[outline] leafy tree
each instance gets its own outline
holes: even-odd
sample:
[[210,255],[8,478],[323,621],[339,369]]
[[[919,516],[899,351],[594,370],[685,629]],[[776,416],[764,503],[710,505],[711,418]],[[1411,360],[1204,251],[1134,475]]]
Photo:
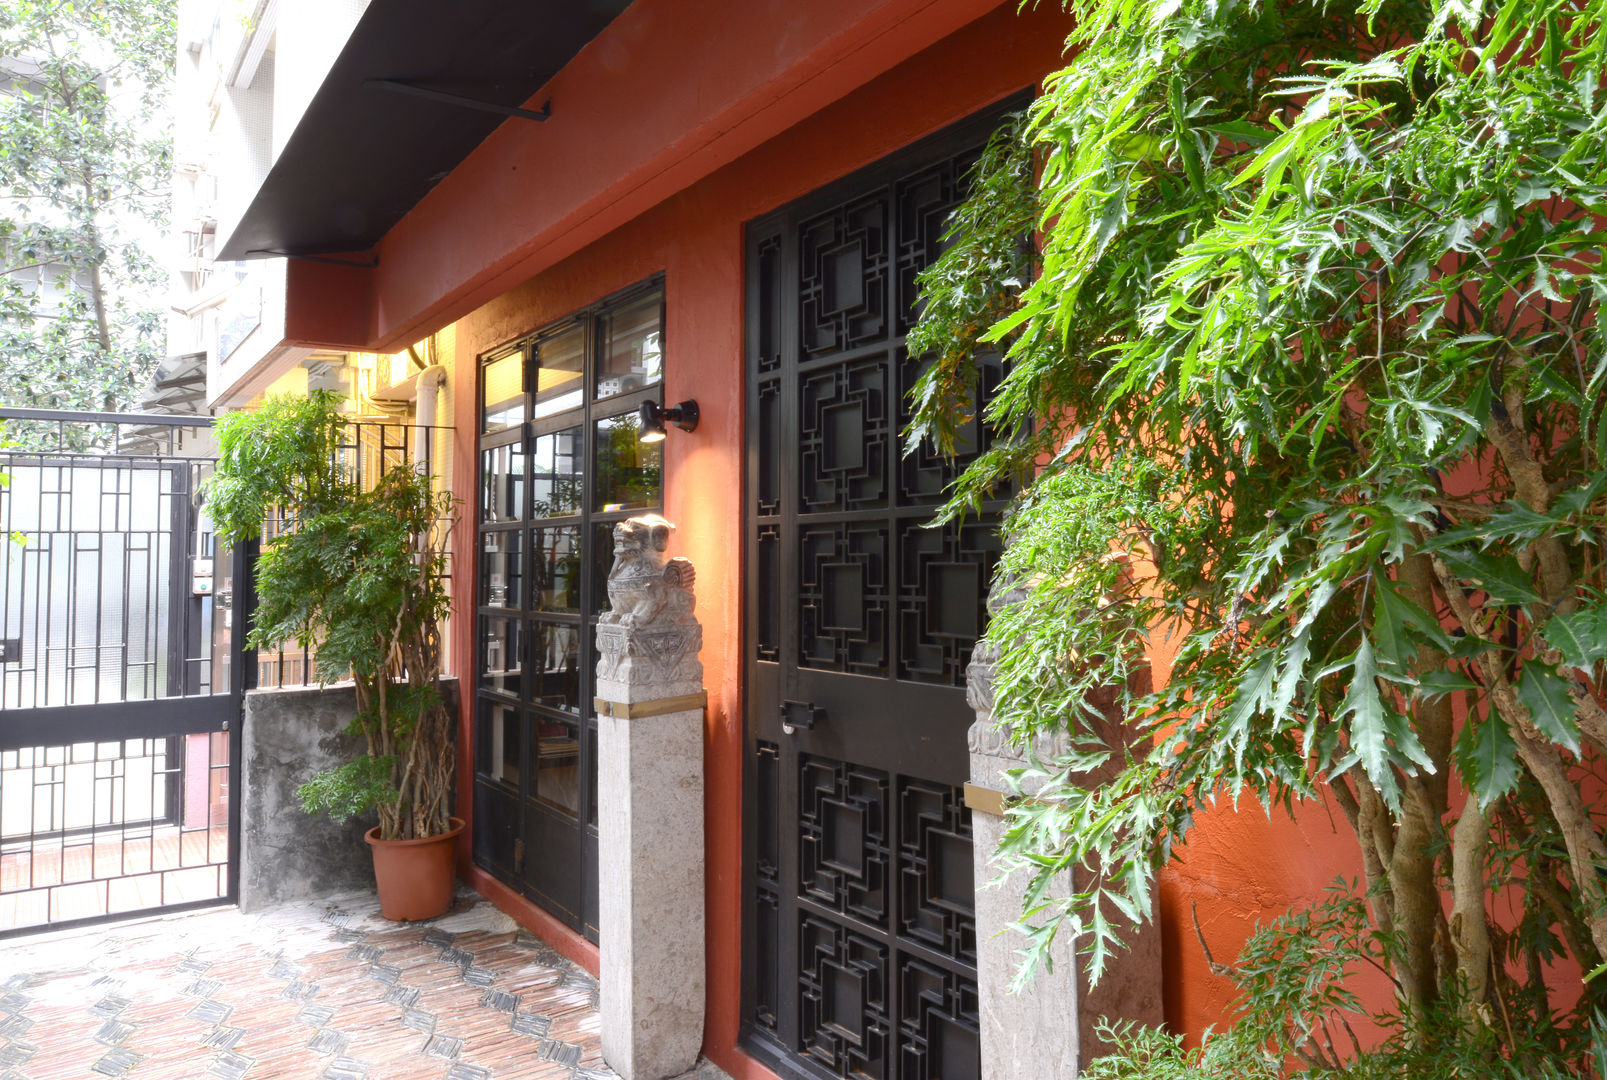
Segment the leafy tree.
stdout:
[[0,100],[0,393],[12,405],[98,410],[127,407],[164,352],[165,322],[159,305],[166,286],[164,271],[145,244],[166,221],[172,164],[165,100],[174,61],[174,0],[3,0],[0,4],[0,75],[10,83]]
[[[1119,937],[1108,916],[1148,911],[1154,878],[1206,808],[1251,795],[1273,810],[1325,798],[1353,827],[1365,878],[1343,910],[1397,990],[1391,1047],[1473,1040],[1520,1071],[1577,1059],[1607,978],[1548,995],[1548,969],[1596,971],[1607,957],[1607,852],[1599,770],[1607,753],[1607,357],[1600,324],[1607,203],[1607,0],[1074,0],[1070,60],[1023,116],[993,142],[943,255],[921,279],[927,308],[913,343],[937,359],[915,391],[912,431],[949,450],[977,407],[1006,436],[962,474],[944,514],[957,517],[1005,479],[1020,479],[1001,568],[1017,589],[987,634],[1000,651],[996,714],[1015,736],[1064,727],[1073,751],[1049,763],[1044,798],[1012,808],[1003,859],[1037,877],[1027,910],[1029,964],[1058,932],[1077,935],[1097,975]],[[1328,1061],[1346,1002],[1318,994],[1315,1019],[1275,1040],[1313,1065]],[[1112,689],[1150,753],[1102,743],[1094,691]],[[1162,636],[1182,643],[1167,684],[1146,695],[1129,676]],[[1007,349],[1011,369],[991,404],[969,400],[979,353]],[[1040,887],[1075,867],[1081,887],[1063,902]],[[1253,1010],[1266,986],[1240,967]],[[1114,779],[1090,786],[1086,774],[1113,763]]]
[[442,662],[441,627],[450,607],[445,546],[456,502],[448,493],[435,491],[422,469],[394,465],[366,490],[349,469],[342,395],[323,389],[305,397],[270,397],[258,411],[229,413],[217,424],[218,468],[207,484],[208,509],[220,538],[234,544],[258,538],[271,515],[283,526],[265,545],[254,569],[257,599],[248,640],[255,647],[276,648],[291,640],[315,652],[321,680],[354,679],[357,711],[347,733],[364,739],[365,754],[305,782],[297,791],[307,812],[326,812],[337,821],[377,809],[382,840],[420,839],[448,832],[457,736],[439,690]]

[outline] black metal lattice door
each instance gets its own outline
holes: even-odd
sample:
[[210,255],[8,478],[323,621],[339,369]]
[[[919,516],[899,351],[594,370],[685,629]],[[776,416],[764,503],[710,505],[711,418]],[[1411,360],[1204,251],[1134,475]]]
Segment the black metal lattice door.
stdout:
[[[961,787],[967,776],[965,668],[985,620],[985,598],[998,548],[996,506],[962,524],[927,528],[955,467],[920,448],[904,456],[907,392],[927,361],[903,347],[915,316],[915,276],[933,257],[995,114],[967,122],[750,226],[747,237],[747,774],[744,1029],[746,1046],[785,1076],[962,1080],[979,1074],[972,843]],[[999,368],[984,365],[977,393],[984,397],[997,383]],[[972,424],[972,452],[989,438]]]
[[240,630],[249,609],[244,553],[217,550],[202,511],[202,485],[213,469],[210,417],[83,413],[5,408],[0,416],[31,447],[0,450],[0,676],[0,936],[230,901],[238,886],[240,710],[248,665]]

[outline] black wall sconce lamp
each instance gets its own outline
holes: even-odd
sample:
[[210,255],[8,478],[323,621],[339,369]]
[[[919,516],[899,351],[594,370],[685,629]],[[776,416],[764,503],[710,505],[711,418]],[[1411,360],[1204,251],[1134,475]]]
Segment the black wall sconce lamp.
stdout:
[[686,400],[666,409],[655,401],[648,400],[642,404],[639,411],[639,441],[647,443],[656,443],[664,440],[667,434],[666,421],[687,432],[692,432],[698,427],[699,411],[696,400]]

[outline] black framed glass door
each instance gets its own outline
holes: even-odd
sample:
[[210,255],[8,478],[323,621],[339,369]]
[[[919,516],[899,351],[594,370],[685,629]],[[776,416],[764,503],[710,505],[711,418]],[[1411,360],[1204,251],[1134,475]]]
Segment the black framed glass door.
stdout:
[[476,863],[595,941],[597,934],[596,722],[591,708],[594,661],[592,628],[606,604],[606,578],[612,563],[611,529],[618,520],[662,506],[662,473],[659,447],[638,441],[636,414],[644,400],[662,400],[663,284],[655,280],[627,291],[484,357],[481,364],[480,471],[473,852]]
[[[1000,117],[994,110],[750,225],[747,234],[747,392],[748,422],[746,671],[748,768],[745,787],[744,1044],[786,1078],[956,1079],[980,1075],[971,823],[961,792],[968,770],[966,735],[975,716],[964,701],[965,667],[984,626],[986,594],[999,550],[997,501],[961,524],[926,528],[957,468],[919,446],[904,454],[907,393],[928,360],[904,349],[916,312],[915,276],[936,256],[949,213],[962,199],[970,169]],[[998,364],[982,364],[976,401],[987,400],[1002,373]],[[992,435],[973,421],[970,452],[984,449]]]

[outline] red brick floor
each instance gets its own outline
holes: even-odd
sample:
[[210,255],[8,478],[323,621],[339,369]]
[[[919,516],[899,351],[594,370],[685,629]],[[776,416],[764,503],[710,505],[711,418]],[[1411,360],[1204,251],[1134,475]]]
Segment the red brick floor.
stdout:
[[390,923],[380,918],[372,897],[288,906],[252,916],[224,909],[8,941],[0,949],[0,1080],[62,1080],[106,1076],[151,1080],[356,1080],[590,1080],[613,1077],[600,1058],[596,981],[479,898],[465,893],[449,915],[424,923]]

